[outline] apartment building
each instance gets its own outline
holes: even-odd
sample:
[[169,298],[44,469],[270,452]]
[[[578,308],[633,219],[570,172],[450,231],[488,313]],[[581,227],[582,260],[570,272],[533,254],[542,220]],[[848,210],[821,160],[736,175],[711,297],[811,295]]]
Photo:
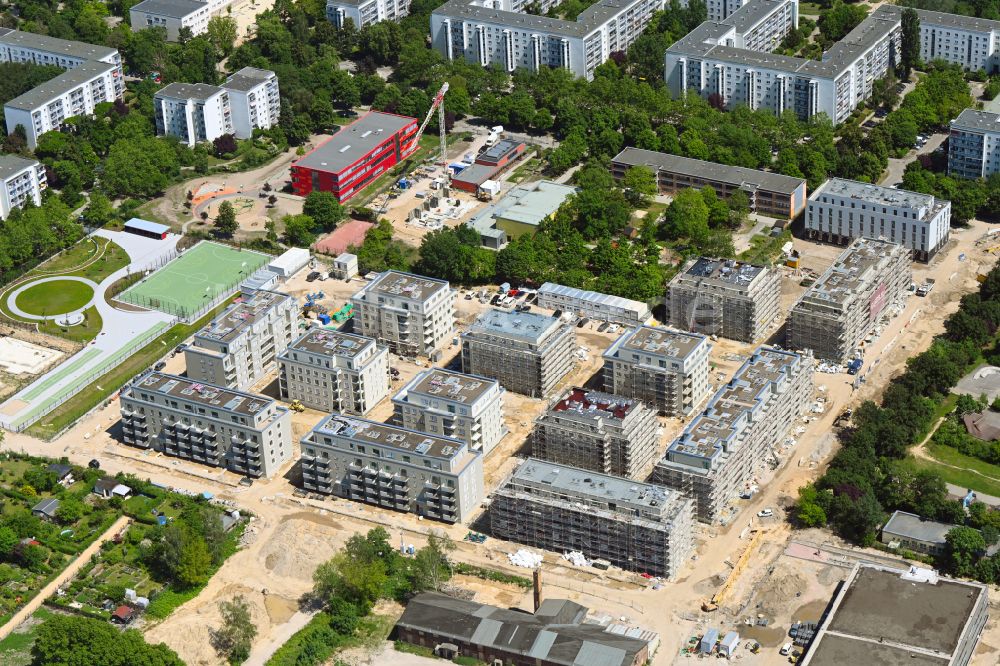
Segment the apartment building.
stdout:
[[376,339],[399,356],[435,356],[437,351],[454,332],[454,294],[447,281],[390,270],[373,279],[350,299],[355,311],[353,319],[356,333]]
[[209,3],[199,0],[143,0],[130,8],[130,24],[134,33],[149,28],[163,28],[166,32],[168,41],[174,42],[178,41],[181,29],[186,28],[195,36],[205,33],[212,14]]
[[720,198],[727,199],[739,190],[745,194],[752,212],[783,219],[795,219],[805,207],[807,187],[804,179],[754,169],[730,166],[632,147],[623,149],[612,161],[611,174],[620,181],[630,167],[646,167],[655,174],[660,193],[672,195],[684,189],[711,187]]
[[656,463],[652,480],[680,492],[694,500],[697,520],[710,523],[720,518],[727,504],[752,485],[768,458],[778,459],[774,449],[781,444],[796,420],[808,408],[813,392],[813,356],[761,346],[740,368],[729,383],[719,389],[705,408],[668,447],[665,457]]
[[964,109],[958,117],[950,122],[950,135],[948,141],[948,173],[952,176],[968,178],[985,178],[1000,171],[1000,113],[984,110]]
[[591,559],[602,559],[621,569],[674,579],[692,550],[693,502],[678,493],[653,485],[529,458],[493,493],[489,511],[490,528],[493,535],[502,539],[557,552],[578,551]]
[[0,62],[17,62],[63,67],[65,72],[3,104],[7,132],[12,133],[19,124],[25,129],[28,147],[34,149],[41,134],[60,128],[64,120],[71,117],[93,113],[97,104],[119,100],[125,91],[120,55],[116,49],[5,28],[0,28]]
[[810,197],[805,220],[805,228],[810,238],[845,245],[858,237],[887,240],[901,245],[911,251],[914,259],[927,262],[947,243],[950,232],[951,202],[929,195],[833,177],[822,184]]
[[336,28],[343,28],[349,18],[352,22],[357,30],[381,21],[398,21],[409,14],[411,0],[326,0],[326,17]]
[[[920,21],[920,49],[922,61],[942,60],[961,65],[965,70],[974,71],[982,70],[988,73],[997,73],[1000,60],[1000,21],[925,10],[916,10]],[[897,8],[896,12],[901,12],[901,8]]]
[[532,456],[541,460],[625,478],[644,479],[657,454],[659,425],[655,412],[637,400],[576,387],[564,393],[536,420],[532,438]]
[[598,292],[569,287],[546,281],[537,291],[537,302],[540,307],[574,313],[579,316],[626,325],[641,325],[652,319],[652,312],[646,303]]
[[764,338],[772,324],[781,317],[780,297],[781,289],[779,271],[766,266],[759,266],[737,261],[701,257],[688,261],[669,284],[667,289],[666,308],[670,325],[681,329],[710,336],[715,335],[744,342],[754,342]]
[[792,308],[787,325],[787,346],[792,349],[810,349],[816,358],[844,363],[863,352],[863,343],[887,308],[903,302],[912,277],[908,251],[903,246],[887,241],[860,238],[854,241],[807,291]]
[[193,341],[185,350],[186,375],[193,380],[239,390],[247,390],[277,369],[277,358],[288,346],[297,334],[299,306],[295,298],[287,294],[265,290],[257,290],[229,307],[211,322],[194,335]]
[[222,468],[251,477],[272,477],[292,455],[291,413],[271,398],[200,383],[191,379],[148,370],[136,380],[122,388],[120,395],[122,433],[125,443],[136,447],[158,451],[167,455]]
[[232,134],[239,138],[251,138],[254,129],[268,129],[278,122],[280,115],[280,104],[278,82],[274,72],[250,67],[245,67],[229,77],[223,85],[171,83],[154,94],[154,111],[157,134],[177,137],[190,146],[203,141],[211,141],[225,134]]
[[390,386],[388,348],[378,346],[374,339],[321,328],[313,328],[292,342],[278,357],[280,396],[286,400],[298,400],[305,406],[322,411],[365,415],[388,395]]
[[36,160],[32,160],[13,155],[0,155],[0,220],[6,219],[13,209],[22,207],[28,200],[37,206],[41,205],[41,192],[46,188],[47,182],[45,167]]
[[[485,66],[497,66],[508,72],[521,68],[538,71],[543,67],[567,69],[577,76],[592,80],[594,70],[615,52],[626,51],[648,24],[653,14],[667,6],[665,0],[600,0],[586,9],[573,22],[525,13],[530,3],[525,0],[450,0],[431,13],[431,46],[449,60],[462,59]],[[554,0],[546,0],[535,4],[541,15],[558,3]]]
[[333,414],[322,420],[301,441],[301,464],[304,488],[382,507],[412,513],[431,519],[449,523],[464,522],[485,497],[482,455],[460,440],[435,436],[379,422]]
[[709,393],[708,374],[709,357],[712,345],[704,335],[671,330],[659,327],[642,326],[625,332],[604,352],[603,385],[607,393],[641,401],[662,413],[671,416],[685,416],[693,412]]
[[546,397],[561,379],[567,375],[574,365],[573,355],[576,349],[575,335],[570,325],[558,319],[534,313],[508,312],[494,309],[483,313],[461,336],[462,349],[461,354],[463,372],[497,379],[506,390],[537,398]]
[[272,71],[251,67],[244,67],[228,77],[222,86],[228,93],[232,115],[233,131],[237,138],[244,139],[251,138],[254,129],[266,130],[277,125],[280,119],[280,94],[277,76]]
[[394,412],[392,422],[405,428],[439,436],[455,438],[467,443],[471,449],[487,455],[508,432],[503,415],[503,387],[494,379],[455,372],[439,368],[431,368],[418,374],[392,398]]

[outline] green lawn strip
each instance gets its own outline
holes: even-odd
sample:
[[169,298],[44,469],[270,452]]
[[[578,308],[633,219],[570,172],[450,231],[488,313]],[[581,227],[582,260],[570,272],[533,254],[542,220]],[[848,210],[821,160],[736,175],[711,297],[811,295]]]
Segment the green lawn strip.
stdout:
[[47,390],[51,386],[60,381],[66,376],[77,371],[78,368],[87,363],[95,357],[101,354],[101,350],[96,348],[90,348],[79,353],[79,356],[74,360],[61,366],[58,370],[48,374],[44,379],[38,382],[28,391],[23,394],[22,398],[26,400],[31,400]]
[[103,255],[83,268],[69,272],[64,274],[86,278],[99,283],[115,272],[129,265],[131,260],[125,250],[112,241],[108,241]]
[[96,338],[101,332],[103,325],[103,321],[96,307],[91,307],[84,311],[85,319],[83,323],[73,326],[61,326],[53,319],[39,323],[38,328],[39,332],[48,334],[77,342],[88,342]]
[[89,237],[82,240],[71,247],[28,272],[25,276],[48,276],[62,274],[75,270],[91,261],[105,250],[110,240],[98,237]]
[[176,324],[165,333],[142,349],[137,351],[115,368],[97,379],[78,394],[56,409],[44,419],[45,423],[36,423],[27,430],[30,434],[45,439],[51,438],[120,388],[126,382],[145,368],[151,366],[156,360],[206,324],[219,312],[229,305],[233,299],[226,300],[193,324]]
[[1000,497],[1000,482],[994,481],[975,473],[970,470],[975,468],[970,463],[967,469],[956,469],[948,465],[966,465],[958,460],[955,456],[960,456],[967,461],[982,463],[976,459],[968,457],[955,451],[953,455],[949,455],[947,464],[935,461],[912,457],[906,459],[907,463],[915,470],[929,470],[935,472],[946,482],[964,489],[969,489],[994,496]]
[[69,280],[55,280],[34,285],[29,287],[17,295],[15,302],[16,306],[28,314],[43,316],[53,316],[78,310],[90,302],[94,295],[94,289],[85,283]]
[[964,454],[950,446],[929,442],[925,448],[931,457],[940,462],[969,470],[990,478],[1000,485],[1000,467],[975,457]]

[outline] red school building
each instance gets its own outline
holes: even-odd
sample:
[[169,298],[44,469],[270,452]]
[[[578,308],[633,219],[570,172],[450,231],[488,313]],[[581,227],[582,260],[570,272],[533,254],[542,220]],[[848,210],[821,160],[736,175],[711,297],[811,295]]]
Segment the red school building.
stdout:
[[375,179],[409,156],[416,147],[412,142],[418,128],[417,119],[372,110],[343,128],[335,135],[291,165],[292,188],[297,195],[305,196],[314,191],[332,192],[342,204],[363,189]]

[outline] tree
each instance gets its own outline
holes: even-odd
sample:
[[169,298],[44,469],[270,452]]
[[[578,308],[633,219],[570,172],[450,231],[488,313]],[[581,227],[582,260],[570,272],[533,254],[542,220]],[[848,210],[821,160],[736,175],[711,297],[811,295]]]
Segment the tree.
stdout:
[[249,657],[252,641],[257,633],[257,628],[253,623],[248,604],[243,596],[238,595],[231,601],[224,601],[219,603],[219,607],[222,618],[222,627],[212,632],[212,641],[217,652],[228,660],[230,664],[238,664],[243,662]]
[[6,558],[10,557],[19,540],[18,535],[9,527],[5,525],[0,526],[0,559]]
[[481,284],[492,280],[495,276],[496,256],[493,252],[480,246],[480,236],[478,232],[464,224],[454,228],[444,228],[433,231],[425,236],[420,246],[420,259],[414,269],[422,274],[463,284]]
[[955,527],[946,534],[948,566],[951,572],[960,576],[969,576],[976,561],[986,549],[986,542],[979,530],[969,527]]
[[134,630],[119,631],[107,622],[90,618],[68,615],[53,615],[36,629],[36,638],[31,649],[32,666],[88,666],[98,664],[105,666],[184,666],[184,662],[179,659],[175,652],[162,643],[150,645],[143,640],[142,634]]
[[864,5],[856,4],[846,4],[838,0],[834,0],[832,7],[821,14],[817,24],[822,35],[826,37],[830,42],[836,42],[840,40],[865,19],[868,13],[867,9]]
[[235,209],[231,202],[227,201],[223,201],[220,205],[214,223],[216,233],[221,236],[231,238],[238,229],[238,224]]
[[303,213],[311,217],[318,226],[325,232],[332,231],[346,216],[344,209],[340,204],[335,195],[330,192],[312,191],[307,196],[303,205]]
[[88,206],[84,212],[84,219],[89,226],[96,227],[102,227],[112,220],[114,216],[114,210],[110,201],[107,196],[97,190],[90,194]]
[[206,31],[209,42],[214,46],[217,52],[223,56],[229,56],[232,52],[235,46],[235,42],[238,36],[238,26],[236,20],[231,17],[215,16],[209,19]]
[[287,215],[283,218],[285,242],[296,247],[309,247],[315,240],[315,235],[313,231],[315,224],[314,220],[308,215],[300,214],[302,215]]
[[175,572],[177,582],[183,587],[189,588],[204,584],[208,580],[212,561],[210,554],[204,539],[190,533],[182,548]]
[[901,21],[902,40],[900,67],[902,80],[908,80],[911,72],[918,62],[920,54],[920,21],[917,12],[911,7],[907,7],[902,10]]
[[707,239],[709,232],[709,209],[700,191],[693,189],[686,189],[677,193],[664,213],[664,229],[669,239],[687,239],[694,243],[699,243]]
[[457,547],[447,535],[439,536],[433,533],[429,535],[427,545],[419,550],[413,560],[411,569],[412,587],[413,592],[429,590],[440,591],[442,584],[451,576],[451,570],[447,555]]
[[234,135],[230,133],[231,134],[224,134],[217,137],[213,140],[214,155],[219,158],[236,153],[238,149],[238,144]]
[[630,167],[625,173],[622,182],[626,198],[634,207],[643,207],[648,205],[649,197],[656,196],[658,189],[655,175],[649,168],[642,166]]
[[61,500],[59,505],[56,510],[56,517],[59,522],[65,525],[74,523],[84,515],[85,511],[85,506],[80,500],[72,496],[66,496]]

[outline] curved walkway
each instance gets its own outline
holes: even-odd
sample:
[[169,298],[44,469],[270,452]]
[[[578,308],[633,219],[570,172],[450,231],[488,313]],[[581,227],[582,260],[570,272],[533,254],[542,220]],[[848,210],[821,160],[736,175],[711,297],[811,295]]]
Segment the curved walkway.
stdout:
[[[9,294],[7,298],[7,307],[14,314],[24,319],[37,321],[41,321],[66,314],[80,313],[94,305],[99,298],[103,298],[103,289],[98,293],[101,286],[89,279],[76,276],[67,275],[42,278],[25,283]],[[56,281],[70,281],[83,283],[89,286],[94,292],[92,299],[84,306],[68,312],[60,312],[45,316],[30,314],[20,309],[16,304],[17,296],[24,291],[44,283]]]

